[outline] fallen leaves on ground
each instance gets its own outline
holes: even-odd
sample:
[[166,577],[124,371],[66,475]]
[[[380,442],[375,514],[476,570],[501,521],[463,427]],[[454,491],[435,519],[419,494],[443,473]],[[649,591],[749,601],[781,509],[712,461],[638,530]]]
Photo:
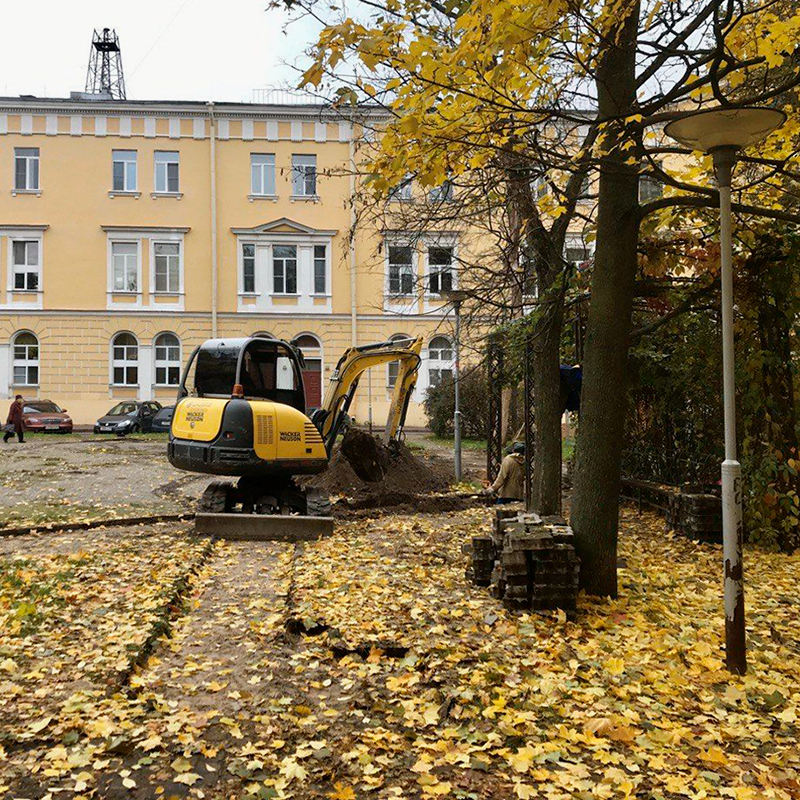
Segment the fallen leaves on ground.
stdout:
[[[112,694],[77,741],[63,739],[69,710],[58,709],[38,735],[60,724],[60,740],[8,752],[5,774],[32,797],[43,797],[49,786],[62,789],[58,796],[171,796],[259,798],[580,798],[715,798],[791,800],[800,796],[800,755],[796,746],[800,664],[796,633],[796,592],[800,577],[800,556],[747,552],[750,671],[743,679],[729,676],[722,665],[721,549],[666,534],[658,517],[625,515],[621,540],[620,599],[609,601],[581,598],[576,616],[511,613],[465,579],[461,543],[488,525],[490,511],[479,509],[449,515],[393,517],[341,524],[332,538],[300,546],[246,543],[218,544],[197,579],[190,609],[131,682],[131,692]],[[0,680],[16,674],[13,654],[1,652]],[[52,681],[52,671],[42,670],[41,687]],[[306,635],[286,635],[286,621]]]

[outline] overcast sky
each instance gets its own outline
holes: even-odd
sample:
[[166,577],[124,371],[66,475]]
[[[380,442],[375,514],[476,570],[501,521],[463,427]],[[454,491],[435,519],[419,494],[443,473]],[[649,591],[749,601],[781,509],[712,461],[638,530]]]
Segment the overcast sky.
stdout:
[[303,51],[316,34],[311,22],[292,23],[288,36],[283,32],[284,13],[264,10],[269,0],[80,0],[29,0],[25,2],[2,2],[2,24],[0,28],[0,91],[4,95],[30,94],[66,98],[71,91],[84,89],[93,28],[114,27],[120,39],[128,99],[163,99],[253,101],[253,89],[296,83],[296,74],[289,65],[303,66]]

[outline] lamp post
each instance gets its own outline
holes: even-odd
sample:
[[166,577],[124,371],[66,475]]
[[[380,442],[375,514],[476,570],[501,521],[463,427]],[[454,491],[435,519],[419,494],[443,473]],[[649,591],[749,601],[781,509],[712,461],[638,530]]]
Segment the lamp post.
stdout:
[[759,142],[786,120],[786,115],[779,110],[760,108],[718,108],[686,115],[670,122],[664,130],[667,135],[693,150],[712,155],[720,199],[721,299],[722,317],[724,438],[725,460],[721,464],[726,665],[730,672],[743,675],[746,671],[745,613],[742,548],[741,470],[737,457],[735,414],[735,397],[731,213],[731,177],[738,151]]
[[452,304],[455,314],[454,353],[455,368],[454,375],[454,467],[456,482],[462,482],[462,467],[460,389],[460,336],[461,306],[467,296],[466,291],[452,289],[441,293],[446,301]]

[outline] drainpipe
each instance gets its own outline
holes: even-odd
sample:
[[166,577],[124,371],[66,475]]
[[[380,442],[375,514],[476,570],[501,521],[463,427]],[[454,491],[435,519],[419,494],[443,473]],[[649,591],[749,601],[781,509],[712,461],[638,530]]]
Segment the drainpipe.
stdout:
[[214,102],[208,102],[210,125],[210,179],[211,201],[211,258],[212,264],[211,287],[211,338],[217,338],[218,281],[217,234],[217,208],[216,185],[216,137],[214,109]]
[[355,168],[354,135],[354,129],[351,124],[349,148],[350,166],[351,170],[350,179],[351,223],[349,235],[350,265],[351,322],[351,345],[355,347],[358,343],[357,336],[357,278],[355,241],[356,225],[357,219],[355,205],[355,191],[356,187]]

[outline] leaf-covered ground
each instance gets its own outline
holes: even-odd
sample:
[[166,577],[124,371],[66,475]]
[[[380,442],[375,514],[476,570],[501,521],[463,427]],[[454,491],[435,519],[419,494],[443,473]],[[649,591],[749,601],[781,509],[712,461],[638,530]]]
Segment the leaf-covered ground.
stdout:
[[[138,674],[91,697],[56,704],[45,727],[32,732],[33,715],[3,726],[7,741],[0,781],[9,797],[452,798],[800,798],[800,751],[797,746],[800,661],[796,614],[800,558],[747,552],[750,674],[734,679],[722,669],[720,549],[664,534],[660,518],[625,515],[622,542],[621,598],[611,603],[582,599],[577,616],[512,614],[463,579],[462,541],[485,526],[490,512],[482,509],[450,515],[390,516],[340,525],[333,538],[297,548],[288,545],[214,544],[192,584],[172,638],[161,642]],[[43,606],[37,632],[41,677],[26,678],[44,695],[65,662],[58,641],[86,635],[85,647],[68,668],[108,675],[103,634],[92,632],[77,610],[59,623],[60,605]],[[152,558],[154,572],[132,567],[128,575],[146,607],[155,608],[177,573],[197,563],[202,546],[174,531],[152,541],[140,536],[120,560],[135,565]],[[86,569],[75,552],[54,556],[30,550],[22,556],[56,588],[73,580],[56,578],[60,572]],[[3,675],[1,702],[17,703],[20,668]],[[16,666],[21,640],[33,634],[4,632],[2,642]],[[107,594],[99,603],[129,631],[130,610],[114,605]],[[21,599],[13,584],[2,584],[4,612]],[[64,537],[51,536],[52,547],[63,547]],[[46,664],[52,639],[52,668]]]

